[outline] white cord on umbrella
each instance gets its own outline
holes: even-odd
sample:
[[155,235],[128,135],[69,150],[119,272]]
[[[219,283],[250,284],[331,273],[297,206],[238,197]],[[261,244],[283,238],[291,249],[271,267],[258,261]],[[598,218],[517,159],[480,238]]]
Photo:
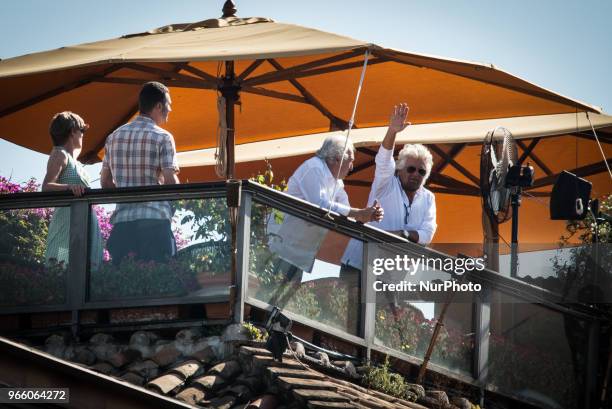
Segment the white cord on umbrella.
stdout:
[[596,132],[589,117],[589,116],[588,112],[585,112],[586,116],[587,119],[590,125],[596,141],[598,145],[603,158],[604,163],[605,163],[611,179],[612,179],[612,172],[609,165],[606,157],[601,144],[599,140]]
[[368,61],[369,55],[369,50],[367,49],[364,55],[364,61],[363,65],[360,79],[356,95],[352,112],[351,117],[348,123],[348,128],[342,155],[337,173],[335,176],[336,181],[334,185],[334,189],[332,193],[331,197],[329,201],[329,207],[327,210],[326,216],[329,217],[331,210],[332,204],[335,198],[338,188],[338,180],[339,176],[343,163],[346,150],[348,143],[351,130],[353,126],[357,108],[358,103],[364,79]]
[[218,176],[223,178],[226,176],[227,166],[227,149],[226,145],[227,137],[227,125],[225,116],[226,106],[226,102],[224,97],[218,94],[217,101],[218,118],[217,135],[217,144],[215,152],[215,156],[216,162],[215,167],[215,171]]

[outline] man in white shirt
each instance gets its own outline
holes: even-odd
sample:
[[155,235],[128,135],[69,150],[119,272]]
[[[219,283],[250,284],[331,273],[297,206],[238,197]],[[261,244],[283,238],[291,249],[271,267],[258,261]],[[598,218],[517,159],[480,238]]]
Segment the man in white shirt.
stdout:
[[[342,179],[347,176],[353,166],[355,148],[350,140],[347,143],[342,135],[333,135],[326,138],[321,148],[316,152],[316,156],[304,162],[289,179],[287,193],[298,198],[308,201],[325,209],[330,209],[345,216],[352,217],[361,222],[379,221],[383,219],[383,208],[374,201],[369,207],[362,209],[351,207],[344,186]],[[346,143],[346,151],[343,150]]]
[[[385,220],[370,223],[371,225],[404,237],[413,242],[425,245],[430,243],[437,228],[436,219],[436,207],[434,194],[423,186],[430,174],[433,163],[432,155],[426,147],[420,144],[406,144],[399,153],[397,163],[393,158],[396,135],[410,125],[406,121],[409,109],[406,103],[394,107],[387,132],[376,156],[375,161],[376,166],[374,179],[370,193],[368,203],[378,202],[385,210]],[[362,243],[352,239],[343,257],[343,263],[361,270],[362,262]]]
[[[325,139],[321,148],[317,151],[316,156],[304,162],[289,179],[287,193],[298,198],[349,217],[353,217],[361,222],[380,221],[383,217],[383,208],[376,203],[369,207],[363,209],[351,207],[342,180],[351,169],[354,158],[354,148],[351,142],[346,143],[345,139],[339,135],[334,135]],[[311,272],[317,251],[329,230],[312,223],[287,214],[280,226],[273,223],[269,226],[269,231],[273,233],[269,238],[269,247],[280,258],[306,272]]]

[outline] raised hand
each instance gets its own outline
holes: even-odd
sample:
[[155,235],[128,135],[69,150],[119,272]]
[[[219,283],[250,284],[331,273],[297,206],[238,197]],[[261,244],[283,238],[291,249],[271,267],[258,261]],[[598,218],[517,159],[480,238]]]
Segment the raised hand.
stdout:
[[408,115],[409,109],[408,105],[405,103],[400,103],[399,105],[395,105],[389,121],[389,131],[396,133],[404,130],[411,123],[406,121]]

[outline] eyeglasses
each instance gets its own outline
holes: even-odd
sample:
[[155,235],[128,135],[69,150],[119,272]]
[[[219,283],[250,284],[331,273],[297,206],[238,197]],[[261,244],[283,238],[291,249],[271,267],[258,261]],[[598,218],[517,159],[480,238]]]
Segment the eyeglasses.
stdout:
[[[417,168],[413,166],[408,166],[406,169],[407,172],[411,174],[418,170],[417,169]],[[418,171],[419,174],[424,177],[427,173],[427,172],[425,169],[419,168]]]

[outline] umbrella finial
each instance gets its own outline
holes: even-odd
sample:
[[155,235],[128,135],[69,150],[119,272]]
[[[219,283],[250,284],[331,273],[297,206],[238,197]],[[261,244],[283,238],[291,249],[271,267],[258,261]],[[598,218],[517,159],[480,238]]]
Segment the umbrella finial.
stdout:
[[223,13],[222,18],[235,17],[237,16],[235,15],[237,11],[235,4],[232,0],[227,0],[224,4],[222,11]]

